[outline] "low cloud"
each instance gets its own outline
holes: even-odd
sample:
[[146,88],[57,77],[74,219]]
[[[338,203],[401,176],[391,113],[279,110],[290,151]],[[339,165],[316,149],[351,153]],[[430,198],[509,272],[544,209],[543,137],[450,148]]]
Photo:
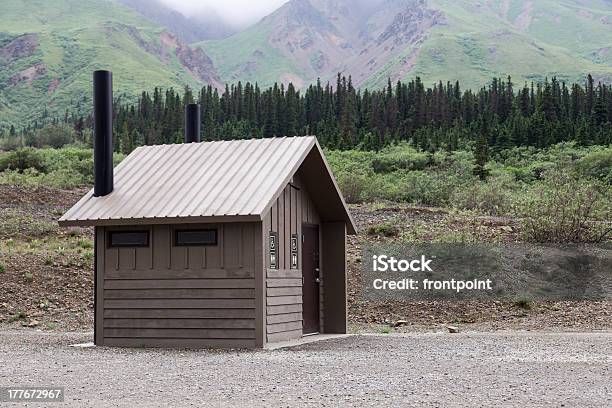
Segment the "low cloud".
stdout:
[[195,17],[202,16],[209,14],[216,14],[228,24],[234,27],[239,28],[247,26],[256,22],[265,16],[269,14],[289,0],[259,0],[255,1],[251,0],[159,0],[165,5],[187,16]]

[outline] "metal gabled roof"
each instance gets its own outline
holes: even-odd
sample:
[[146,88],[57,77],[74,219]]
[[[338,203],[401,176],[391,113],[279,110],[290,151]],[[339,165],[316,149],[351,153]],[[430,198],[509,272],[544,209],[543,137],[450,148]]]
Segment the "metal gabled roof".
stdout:
[[[115,225],[119,224],[259,220],[314,148],[323,156],[315,137],[293,137],[289,138],[275,138],[148,146],[138,147],[114,169],[114,191],[105,197],[93,197],[93,188],[59,220],[60,225]],[[338,198],[346,211],[346,218],[350,222],[349,230],[354,228],[341,194],[337,189]],[[324,164],[333,184],[337,187],[328,167]]]

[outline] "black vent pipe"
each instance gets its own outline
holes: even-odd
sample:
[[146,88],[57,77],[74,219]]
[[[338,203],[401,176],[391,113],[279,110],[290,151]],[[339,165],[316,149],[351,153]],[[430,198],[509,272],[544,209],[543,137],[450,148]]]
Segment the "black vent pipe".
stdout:
[[94,130],[94,196],[98,197],[110,194],[113,190],[113,142],[112,137],[113,127],[112,114],[113,116],[112,73],[109,71],[100,70],[93,73]]
[[201,123],[200,108],[200,104],[188,104],[185,108],[185,143],[196,143],[200,142],[200,129]]

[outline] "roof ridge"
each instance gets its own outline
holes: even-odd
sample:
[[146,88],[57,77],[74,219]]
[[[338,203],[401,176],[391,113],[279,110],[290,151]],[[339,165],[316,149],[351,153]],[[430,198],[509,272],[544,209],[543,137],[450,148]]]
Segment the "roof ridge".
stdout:
[[314,135],[298,135],[294,136],[278,136],[268,137],[241,139],[219,140],[203,141],[196,143],[185,143],[181,142],[173,143],[168,143],[137,146],[133,151],[140,149],[154,148],[159,147],[165,146],[186,145],[184,146],[207,144],[221,143],[225,142],[228,143],[251,142],[255,141],[256,142],[266,140],[298,139],[314,138],[314,139],[318,138]]
[[[128,225],[150,223],[167,223],[202,222],[221,219],[260,220],[271,203],[277,197],[313,150],[320,150],[316,137],[310,136],[285,137],[280,137],[207,142],[184,144],[170,144],[142,147],[133,151],[114,169],[115,189],[107,196],[95,197],[89,192],[60,219],[60,225]],[[338,202],[333,205],[334,217],[347,219],[353,229],[350,215],[338,215],[348,211],[334,180],[325,182],[325,191],[338,196]],[[320,169],[312,169],[323,177],[332,176],[324,160]]]

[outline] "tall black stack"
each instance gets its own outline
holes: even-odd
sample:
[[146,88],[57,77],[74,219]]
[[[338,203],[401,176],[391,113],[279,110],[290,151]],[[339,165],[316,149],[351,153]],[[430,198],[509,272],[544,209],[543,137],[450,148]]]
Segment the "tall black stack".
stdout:
[[112,73],[109,71],[100,70],[94,72],[93,77],[94,87],[93,91],[94,113],[94,197],[105,196],[113,191],[113,142],[112,137],[113,127],[112,114],[113,116]]
[[185,108],[185,143],[196,143],[200,142],[200,125],[201,127],[200,104],[188,104]]

